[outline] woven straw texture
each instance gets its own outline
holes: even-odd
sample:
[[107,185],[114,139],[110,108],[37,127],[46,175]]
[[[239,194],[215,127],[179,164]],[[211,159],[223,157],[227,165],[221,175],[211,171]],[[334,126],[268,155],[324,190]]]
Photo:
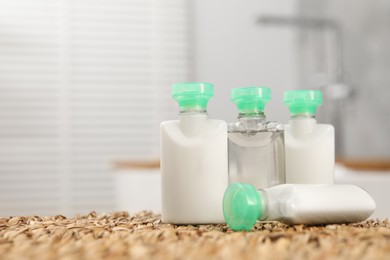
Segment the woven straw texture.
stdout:
[[257,223],[252,232],[234,232],[225,225],[178,226],[161,223],[160,217],[150,212],[142,212],[130,216],[125,212],[116,212],[111,214],[99,215],[94,212],[87,215],[69,218],[63,216],[43,217],[34,216],[24,217],[0,218],[0,259],[158,259],[300,259],[390,259],[390,224],[387,220],[383,221],[370,220],[362,223],[346,225],[308,226],[301,225],[289,226],[276,222],[269,222]]

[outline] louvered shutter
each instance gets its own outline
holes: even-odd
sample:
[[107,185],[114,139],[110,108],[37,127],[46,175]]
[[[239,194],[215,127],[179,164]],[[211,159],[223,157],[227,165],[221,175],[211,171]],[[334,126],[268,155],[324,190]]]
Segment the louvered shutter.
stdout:
[[187,80],[189,72],[189,15],[186,1],[116,0],[64,0],[60,1],[46,0],[0,0],[0,212],[1,216],[37,214],[70,214],[83,213],[91,210],[106,211],[116,210],[115,187],[112,171],[112,163],[117,160],[156,158],[158,154],[158,125],[161,120],[176,117],[176,107],[169,97],[170,85],[174,82]]

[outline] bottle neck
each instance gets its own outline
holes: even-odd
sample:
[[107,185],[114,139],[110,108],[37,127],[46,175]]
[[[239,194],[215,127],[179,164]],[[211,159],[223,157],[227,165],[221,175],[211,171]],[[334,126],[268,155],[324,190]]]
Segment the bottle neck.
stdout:
[[295,115],[292,115],[289,122],[291,128],[292,134],[298,137],[307,135],[313,132],[314,129],[317,123],[316,119],[314,114],[299,114]]
[[191,115],[195,115],[206,114],[207,116],[207,111],[204,109],[181,109],[179,115],[180,116]]
[[269,210],[269,199],[266,191],[262,189],[258,189],[257,192],[259,196],[259,213],[258,220],[263,221],[261,220],[265,220],[268,218]]
[[315,114],[303,113],[301,114],[291,114],[290,118],[291,120],[296,119],[315,119]]
[[204,124],[208,118],[208,114],[207,114],[206,110],[184,110],[186,111],[181,111],[179,115],[179,122],[181,130],[186,137],[193,137],[198,135],[201,131],[204,125]]
[[282,217],[288,217],[288,209],[283,206],[290,200],[294,190],[292,187],[292,184],[283,184],[264,189],[257,190],[259,197],[264,209],[264,213],[259,215],[259,220],[278,220]]
[[248,132],[257,131],[261,129],[266,121],[266,117],[264,113],[262,112],[241,113],[241,110],[238,116],[238,122],[231,126],[234,126],[230,129],[231,131]]
[[239,116],[238,114],[238,118],[239,120],[252,119],[256,119],[265,121],[266,120],[266,116],[264,112],[262,111],[244,111],[246,112],[240,111]]

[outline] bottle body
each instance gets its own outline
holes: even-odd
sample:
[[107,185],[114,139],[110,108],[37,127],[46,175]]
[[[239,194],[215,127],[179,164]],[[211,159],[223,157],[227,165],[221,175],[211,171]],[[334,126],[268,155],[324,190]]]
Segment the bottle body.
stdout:
[[225,122],[221,120],[213,120],[207,119],[207,114],[197,113],[193,114],[181,115],[179,120],[162,122],[160,127],[161,149],[162,197],[162,221],[167,223],[184,224],[224,223],[221,201],[223,197],[224,192],[228,184],[227,173],[227,126]]
[[310,225],[321,224],[352,223],[365,220],[374,212],[376,205],[370,195],[360,187],[353,185],[316,185],[294,184],[284,184],[267,189],[258,191],[260,197],[265,198],[266,210],[266,216],[261,220],[277,220],[289,224],[306,224]]
[[334,184],[334,179],[335,151],[334,129],[332,125],[322,124],[317,124],[315,119],[311,117],[297,117],[290,120],[289,124],[285,126],[285,148],[286,170],[286,183],[307,184]]
[[285,183],[284,134],[283,130],[277,122],[266,122],[265,119],[257,118],[241,118],[239,122],[229,125],[228,136],[229,177],[229,183],[239,182],[244,183],[248,183],[252,185],[257,189],[270,187],[280,184]]

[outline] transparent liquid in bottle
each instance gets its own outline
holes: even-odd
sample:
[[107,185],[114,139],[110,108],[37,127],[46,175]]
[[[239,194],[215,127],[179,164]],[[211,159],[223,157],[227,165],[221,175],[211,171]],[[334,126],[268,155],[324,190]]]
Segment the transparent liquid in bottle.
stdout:
[[260,119],[253,118],[247,119],[229,126],[228,139],[229,161],[229,183],[238,182],[251,184],[258,189],[270,187],[280,184],[285,183],[284,136],[283,126],[275,122],[261,122]]

